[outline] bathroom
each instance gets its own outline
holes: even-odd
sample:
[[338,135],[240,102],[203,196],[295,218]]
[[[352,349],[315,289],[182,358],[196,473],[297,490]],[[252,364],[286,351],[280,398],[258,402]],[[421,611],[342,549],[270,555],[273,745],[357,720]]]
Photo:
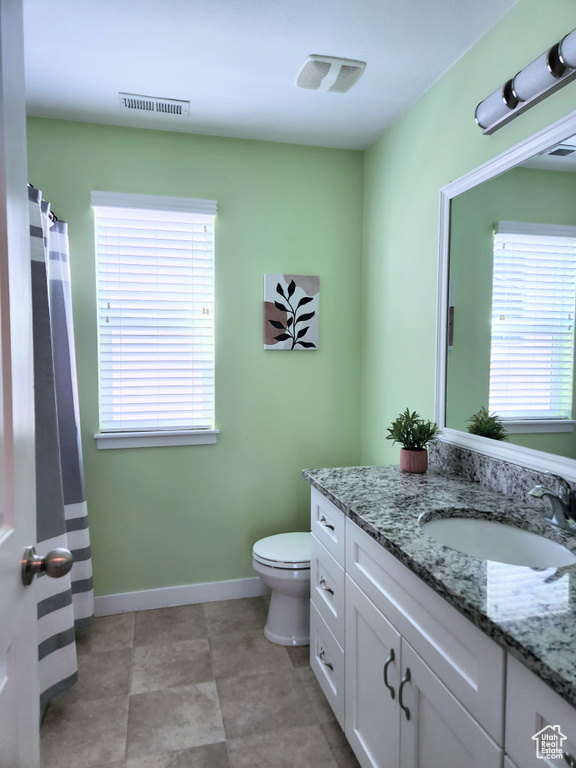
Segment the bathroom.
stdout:
[[[252,569],[251,548],[257,539],[285,531],[310,530],[310,487],[300,476],[303,468],[398,464],[398,448],[386,440],[386,426],[407,405],[432,418],[434,414],[439,189],[574,110],[574,84],[569,85],[490,136],[484,136],[474,121],[474,108],[482,99],[576,25],[576,9],[570,0],[551,0],[547,5],[520,0],[395,121],[361,148],[267,140],[221,131],[219,136],[142,128],[31,114],[27,122],[28,177],[69,227],[81,426],[97,613],[102,616],[161,606],[155,600],[194,605],[214,600],[259,600],[263,590]],[[99,430],[95,274],[90,193],[93,189],[217,200],[216,279],[216,445],[98,451],[94,436]],[[262,279],[269,272],[320,276],[320,336],[317,352],[283,355],[262,349]],[[163,82],[133,90],[167,95]]]

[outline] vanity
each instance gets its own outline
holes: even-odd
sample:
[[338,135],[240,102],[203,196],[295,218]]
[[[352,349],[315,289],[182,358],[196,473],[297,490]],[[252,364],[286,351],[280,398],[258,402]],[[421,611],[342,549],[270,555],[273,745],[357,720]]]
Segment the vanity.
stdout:
[[[394,466],[306,470],[302,475],[311,485],[311,666],[362,768],[535,768],[576,764],[576,565],[537,569],[472,557],[443,545],[429,535],[420,522],[469,514],[533,531],[576,553],[576,537],[550,528],[539,510],[437,467],[422,475],[407,475]],[[537,747],[549,751],[550,758],[537,757]]]

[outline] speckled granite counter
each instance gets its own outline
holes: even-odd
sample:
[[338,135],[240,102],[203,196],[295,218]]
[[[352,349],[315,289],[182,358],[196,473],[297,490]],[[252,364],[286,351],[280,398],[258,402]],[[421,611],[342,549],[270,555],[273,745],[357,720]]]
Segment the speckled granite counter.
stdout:
[[455,476],[433,469],[422,475],[411,475],[401,472],[397,466],[381,467],[356,467],[304,470],[303,477],[329,499],[352,520],[489,636],[505,647],[576,708],[576,566],[541,571],[471,557],[435,542],[422,531],[418,521],[423,514],[428,518],[471,511],[473,516],[487,517],[535,532],[561,543],[576,554],[576,536],[559,531],[548,524],[541,513],[520,502]]

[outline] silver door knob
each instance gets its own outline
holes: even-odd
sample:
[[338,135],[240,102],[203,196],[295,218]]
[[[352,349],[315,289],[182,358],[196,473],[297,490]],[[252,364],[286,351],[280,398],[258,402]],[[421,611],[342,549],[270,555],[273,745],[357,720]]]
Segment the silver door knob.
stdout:
[[21,571],[22,581],[25,586],[30,585],[36,575],[44,572],[49,576],[53,578],[59,578],[67,574],[73,566],[73,557],[70,551],[64,548],[57,548],[50,551],[44,557],[37,555],[34,547],[26,547],[21,563]]

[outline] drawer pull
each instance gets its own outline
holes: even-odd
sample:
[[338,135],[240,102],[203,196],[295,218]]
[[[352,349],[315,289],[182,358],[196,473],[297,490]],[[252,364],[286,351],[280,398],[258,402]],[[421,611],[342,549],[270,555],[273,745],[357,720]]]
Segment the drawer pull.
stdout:
[[319,581],[319,586],[325,591],[331,594],[332,595],[334,595],[334,590],[326,585],[326,581],[324,577],[321,577]]
[[383,672],[383,677],[384,683],[386,687],[390,692],[391,698],[394,699],[395,697],[395,691],[394,687],[390,685],[387,678],[389,665],[393,662],[395,658],[395,654],[394,649],[391,649],[389,656],[384,665]]
[[321,649],[319,655],[318,653],[318,657],[321,663],[332,671],[333,671],[334,668],[332,664],[324,659],[325,653],[324,649]]
[[333,531],[335,530],[335,526],[330,523],[329,523],[324,515],[323,514],[319,521],[321,525]]
[[576,768],[576,758],[574,758],[571,754],[564,752],[563,753],[564,760],[570,768]]
[[406,683],[410,681],[411,677],[410,667],[407,667],[404,676],[401,681],[399,689],[399,704],[401,708],[404,712],[407,720],[410,720],[410,709],[404,705],[402,697],[404,687]]

